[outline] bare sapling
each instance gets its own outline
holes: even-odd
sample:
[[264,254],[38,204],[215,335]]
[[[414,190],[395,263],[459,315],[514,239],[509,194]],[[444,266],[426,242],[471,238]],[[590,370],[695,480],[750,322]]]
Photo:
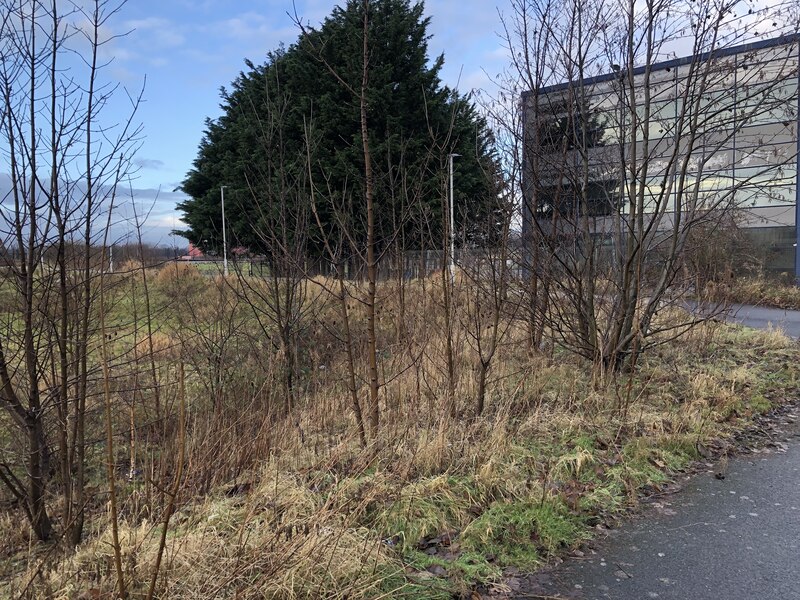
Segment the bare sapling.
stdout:
[[[749,139],[748,122],[785,109],[784,83],[793,66],[791,52],[775,53],[770,67],[779,75],[767,81],[723,54],[723,50],[752,38],[757,27],[755,20],[737,18],[734,3],[647,2],[612,5],[606,3],[550,2],[543,4],[522,0],[512,2],[512,14],[505,22],[505,37],[514,57],[509,88],[516,96],[523,94],[522,122],[509,122],[508,136],[519,136],[521,190],[524,199],[523,232],[532,319],[540,318],[560,343],[593,362],[599,382],[635,365],[642,352],[688,330],[699,321],[695,316],[665,322],[658,318],[692,288],[681,280],[688,242],[695,228],[736,211],[743,198],[751,197],[759,182],[775,165],[764,166],[721,184],[715,173],[737,136]],[[674,52],[680,38],[682,53],[692,54],[684,66],[662,69],[655,66]],[[737,97],[718,93],[737,78]],[[542,339],[534,325],[531,344]]]
[[[123,4],[97,0],[86,7],[65,8],[58,2],[5,2],[0,20],[0,98],[4,109],[0,132],[6,149],[6,169],[10,176],[10,211],[1,211],[0,236],[3,246],[13,250],[1,274],[3,286],[13,294],[18,311],[6,313],[2,327],[9,335],[0,340],[0,405],[13,424],[15,436],[27,439],[27,456],[8,457],[2,467],[2,483],[21,501],[35,535],[42,541],[63,533],[74,547],[81,541],[86,504],[86,432],[87,398],[97,391],[99,369],[91,366],[92,340],[98,329],[97,306],[99,254],[97,246],[103,231],[97,224],[119,179],[127,175],[128,162],[119,170],[120,156],[130,157],[135,150],[140,130],[132,121],[140,96],[131,96],[130,117],[114,127],[103,127],[100,116],[116,87],[100,80],[104,64],[98,60],[98,49],[109,40],[101,32]],[[60,524],[66,530],[55,532],[46,504],[50,480],[55,479],[52,490],[63,496]],[[81,68],[64,68],[77,54]],[[56,437],[54,446],[50,445],[49,432]]]

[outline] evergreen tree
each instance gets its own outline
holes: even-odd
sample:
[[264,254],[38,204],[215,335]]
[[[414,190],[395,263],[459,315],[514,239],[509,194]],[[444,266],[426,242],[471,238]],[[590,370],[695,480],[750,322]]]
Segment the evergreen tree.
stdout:
[[[247,61],[248,71],[239,74],[229,90],[222,89],[222,117],[209,121],[195,161],[181,188],[190,198],[179,205],[189,229],[178,233],[207,250],[221,250],[220,185],[228,186],[225,193],[229,244],[242,244],[256,251],[271,252],[262,232],[299,223],[299,213],[308,213],[309,147],[312,180],[328,201],[316,206],[327,235],[343,224],[356,242],[363,239],[363,165],[359,108],[347,86],[360,88],[363,2],[352,0],[332,12],[319,29],[307,30],[291,47],[269,53],[266,62],[258,67]],[[440,246],[443,222],[442,205],[446,189],[446,156],[452,152],[462,155],[456,162],[455,190],[458,236],[482,243],[493,237],[491,213],[497,203],[490,174],[495,172],[490,131],[469,100],[440,83],[439,74],[445,57],[429,62],[427,51],[429,18],[423,18],[423,3],[406,0],[374,0],[370,2],[368,119],[375,172],[378,242],[381,249],[401,234],[406,248],[419,247],[422,231],[427,236],[426,247]],[[321,255],[321,233],[312,219],[309,254]],[[286,212],[276,209],[289,203],[293,208],[287,224]]]

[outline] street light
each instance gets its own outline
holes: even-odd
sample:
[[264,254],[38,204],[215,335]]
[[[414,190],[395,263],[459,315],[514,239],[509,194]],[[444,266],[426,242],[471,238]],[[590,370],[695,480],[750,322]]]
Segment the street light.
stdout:
[[449,179],[450,183],[449,206],[450,228],[450,266],[451,282],[455,283],[455,264],[454,243],[455,239],[454,220],[454,206],[453,177],[453,158],[462,156],[460,154],[452,153],[448,155],[449,161]]
[[226,237],[225,214],[224,193],[224,189],[228,186],[220,186],[221,199],[222,221],[223,247],[223,271],[226,278],[228,277],[227,246]]

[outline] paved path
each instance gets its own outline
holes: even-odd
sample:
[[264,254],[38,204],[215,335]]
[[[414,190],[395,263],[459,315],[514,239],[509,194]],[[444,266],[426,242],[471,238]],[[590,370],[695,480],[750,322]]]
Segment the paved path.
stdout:
[[766,329],[769,325],[780,328],[788,335],[794,338],[800,338],[800,311],[796,311],[747,305],[733,304],[726,310],[725,319],[751,327]]
[[[800,600],[800,409],[799,405],[779,420],[766,449],[730,460],[723,480],[714,476],[718,466],[688,480],[680,493],[655,501],[642,517],[625,525],[597,543],[589,555],[569,560],[554,570],[531,577],[516,598],[568,598],[578,600]],[[753,327],[780,326],[790,337],[800,337],[800,312],[736,305],[731,307],[726,318]]]
[[800,599],[800,413],[789,414],[772,448],[732,460],[722,481],[711,472],[692,478],[682,492],[654,503],[644,516],[611,533],[608,538],[599,542],[591,554],[581,559],[571,559],[552,573],[546,574],[544,583],[533,587],[537,593],[521,594],[518,598],[565,598],[585,600],[796,600]]

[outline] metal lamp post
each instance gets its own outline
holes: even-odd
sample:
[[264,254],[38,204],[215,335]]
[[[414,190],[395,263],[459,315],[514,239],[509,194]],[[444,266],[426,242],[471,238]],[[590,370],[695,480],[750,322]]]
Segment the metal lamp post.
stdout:
[[450,231],[450,268],[451,282],[455,283],[455,240],[454,217],[454,188],[453,183],[454,179],[453,174],[453,158],[462,156],[460,154],[452,153],[448,155],[449,161],[449,180],[450,184],[449,205]]
[[228,277],[227,246],[226,235],[225,214],[224,193],[224,189],[228,186],[220,186],[221,200],[222,222],[223,246],[223,272],[225,277]]

